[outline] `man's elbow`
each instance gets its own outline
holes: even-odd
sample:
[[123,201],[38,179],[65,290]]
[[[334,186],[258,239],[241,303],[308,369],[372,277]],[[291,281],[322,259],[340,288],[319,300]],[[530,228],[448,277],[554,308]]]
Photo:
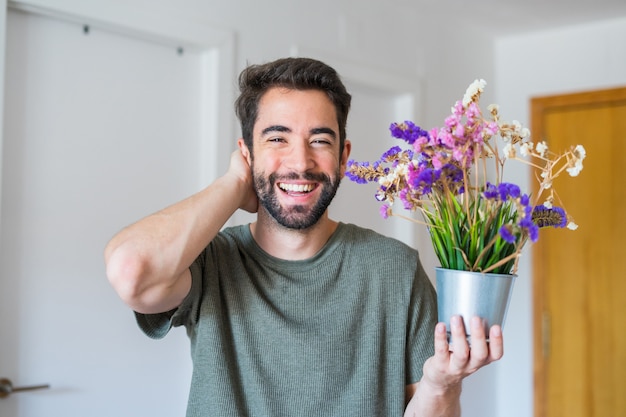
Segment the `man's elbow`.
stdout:
[[123,302],[134,309],[142,306],[142,295],[144,294],[146,285],[145,280],[146,272],[148,268],[146,262],[137,254],[131,253],[119,247],[113,250],[108,249],[105,251],[106,275],[109,282]]

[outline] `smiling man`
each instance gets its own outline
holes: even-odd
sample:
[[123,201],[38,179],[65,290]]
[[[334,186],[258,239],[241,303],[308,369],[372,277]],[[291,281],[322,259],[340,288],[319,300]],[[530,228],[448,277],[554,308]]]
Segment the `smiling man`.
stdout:
[[[436,296],[414,250],[399,242],[351,224],[339,223],[328,217],[328,208],[343,177],[351,147],[345,130],[351,98],[335,71],[320,61],[303,58],[288,58],[246,68],[239,77],[241,93],[235,105],[243,132],[226,173],[202,191],[120,231],[105,248],[107,276],[122,299],[135,311],[139,326],[149,337],[163,338],[172,326],[185,326],[190,337],[193,369],[187,416],[458,416],[462,378],[502,356],[502,338],[499,327],[491,328],[489,345],[479,320],[473,321],[471,350],[461,320],[452,319],[452,350],[447,341],[445,325],[436,323]],[[238,208],[258,214],[254,223],[222,229],[227,220]]]

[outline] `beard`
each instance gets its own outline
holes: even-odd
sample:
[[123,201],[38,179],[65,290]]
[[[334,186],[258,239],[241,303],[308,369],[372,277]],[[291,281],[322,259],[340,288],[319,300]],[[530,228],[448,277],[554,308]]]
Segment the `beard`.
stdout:
[[[340,168],[335,172],[334,179],[323,173],[316,174],[308,173],[301,175],[293,173],[279,178],[276,173],[271,174],[267,177],[256,173],[252,166],[253,178],[260,206],[261,206],[275,219],[277,223],[286,228],[299,230],[306,229],[316,224],[325,212],[332,201],[340,184],[341,177]],[[322,188],[320,197],[313,207],[309,208],[303,205],[294,205],[286,207],[281,206],[277,196],[276,185],[277,180],[298,180],[300,179],[311,181],[315,181],[321,184]]]

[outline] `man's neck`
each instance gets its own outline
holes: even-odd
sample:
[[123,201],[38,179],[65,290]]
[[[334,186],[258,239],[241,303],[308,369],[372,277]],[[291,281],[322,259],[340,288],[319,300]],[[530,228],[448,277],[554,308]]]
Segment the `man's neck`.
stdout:
[[287,228],[276,223],[274,219],[259,215],[256,222],[252,223],[250,226],[251,233],[257,244],[266,252],[275,257],[286,260],[300,260],[310,258],[320,251],[337,228],[338,223],[329,219],[326,212],[315,225],[309,228],[300,230]]

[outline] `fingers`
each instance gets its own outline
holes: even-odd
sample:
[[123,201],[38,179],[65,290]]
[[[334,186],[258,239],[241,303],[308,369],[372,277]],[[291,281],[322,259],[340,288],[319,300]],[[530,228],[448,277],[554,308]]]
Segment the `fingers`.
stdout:
[[[503,339],[500,326],[496,325],[491,327],[488,340],[485,331],[484,321],[478,317],[473,317],[470,321],[470,335],[469,342],[465,331],[464,322],[460,316],[455,316],[450,319],[451,329],[451,342],[448,347],[451,353],[449,360],[450,362],[450,369],[455,372],[458,370],[468,373],[472,373],[483,366],[500,359],[503,355]],[[443,349],[443,343],[439,341],[440,345],[436,350]]]
[[501,358],[503,354],[503,339],[500,326],[492,326],[489,333],[489,339],[487,339],[483,321],[475,316],[469,323],[471,336],[468,341],[463,320],[460,316],[453,316],[450,321],[450,343],[448,339],[445,323],[438,323],[435,328],[435,355],[424,364],[424,374],[432,384],[440,386],[448,386],[459,382],[466,377],[472,374],[482,367]]
[[239,208],[252,213],[256,212],[258,208],[258,202],[253,185],[253,179],[250,164],[250,156],[246,147],[240,144],[240,148],[231,153],[230,165],[227,174],[236,179],[237,183],[242,185],[244,187],[238,195],[241,199],[239,206]]
[[452,353],[451,360],[451,366],[456,369],[460,370],[466,367],[468,361],[470,356],[470,350],[463,320],[460,316],[453,316],[450,321],[451,331],[451,349]]
[[493,325],[490,330],[489,342],[490,352],[490,357],[491,361],[495,361],[501,359],[504,353],[503,344],[502,328],[499,325]]
[[448,359],[449,353],[449,344],[448,344],[446,328],[445,323],[438,323],[435,328],[435,355],[446,360]]

